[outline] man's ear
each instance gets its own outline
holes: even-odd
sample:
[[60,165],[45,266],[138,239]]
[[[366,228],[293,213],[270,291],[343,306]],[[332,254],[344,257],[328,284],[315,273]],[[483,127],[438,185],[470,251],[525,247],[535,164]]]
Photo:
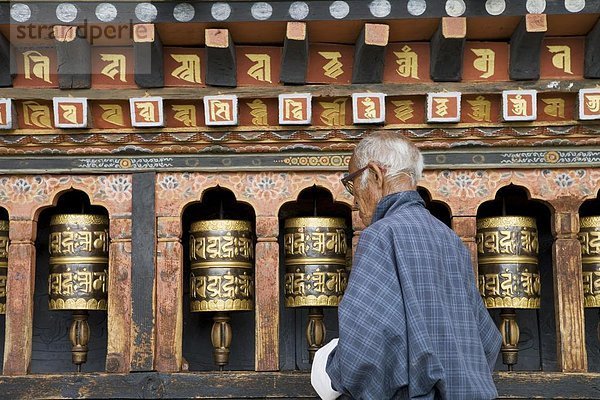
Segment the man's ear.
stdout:
[[381,186],[383,182],[383,171],[379,165],[373,162],[368,163],[369,168],[374,175],[375,183],[376,181],[379,186]]

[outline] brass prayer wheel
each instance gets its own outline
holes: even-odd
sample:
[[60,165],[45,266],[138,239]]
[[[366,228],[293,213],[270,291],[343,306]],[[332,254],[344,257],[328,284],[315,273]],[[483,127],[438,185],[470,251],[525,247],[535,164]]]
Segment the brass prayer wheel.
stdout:
[[8,266],[8,256],[9,234],[9,222],[4,220],[0,220],[0,314],[5,314],[6,310],[6,285]]
[[88,345],[90,337],[90,328],[88,322],[88,310],[106,310],[108,293],[107,286],[108,271],[109,223],[107,216],[88,214],[57,214],[52,217],[50,221],[49,252],[50,256],[49,261],[50,268],[48,281],[49,299],[49,310],[73,310],[73,319],[69,331],[69,336],[72,346],[72,362],[77,365],[78,372],[82,371],[80,366],[87,361]]
[[54,310],[107,310],[107,302],[108,249],[109,247],[108,218],[100,215],[86,214],[58,214],[51,218],[50,227],[49,250],[50,254],[49,295],[49,309]]
[[195,222],[191,225],[190,234],[190,255],[191,267],[190,284],[191,312],[218,311],[248,311],[253,309],[254,279],[254,253],[253,238],[250,222],[239,220],[209,220]]
[[499,217],[484,218],[477,220],[477,231],[478,269],[479,273],[478,284],[480,293],[487,308],[501,308],[501,319],[500,330],[502,334],[503,342],[501,350],[504,364],[511,370],[513,365],[517,363],[518,357],[519,328],[516,319],[515,309],[538,309],[540,305],[540,277],[538,267],[538,236],[535,218],[520,216],[503,216]]
[[285,275],[284,294],[286,307],[325,306],[338,306],[347,285],[348,275],[346,270],[347,262],[347,241],[345,220],[341,218],[306,217],[302,218],[292,218],[285,221],[284,229]]
[[477,221],[477,241],[479,272],[479,289],[487,308],[507,308],[538,309],[540,305],[540,277],[538,269],[538,236],[535,218],[515,216],[484,218]]
[[286,219],[284,227],[285,278],[284,287],[285,306],[293,308],[300,307],[309,307],[309,319],[306,332],[309,349],[309,355],[311,362],[316,352],[324,343],[326,332],[323,316],[322,307],[329,307],[338,306],[342,298],[348,282],[347,262],[348,250],[345,220],[341,218],[305,217]]
[[232,330],[229,323],[230,318],[226,312],[233,311],[249,311],[253,309],[254,284],[254,247],[250,221],[221,219],[215,220],[198,221],[191,224],[189,254],[191,264],[190,281],[190,306],[192,312],[216,312],[214,317],[211,338],[215,363],[222,369],[228,363],[232,334]]
[[[581,244],[582,254],[582,269],[584,304],[584,308],[599,308],[600,314],[600,216],[591,216],[580,218],[580,231],[578,236]],[[597,327],[597,334],[600,341],[600,321]]]
[[580,229],[579,238],[582,250],[582,269],[584,297],[584,306],[587,308],[596,308],[600,307],[600,216],[592,216],[590,217],[582,217],[580,220]]

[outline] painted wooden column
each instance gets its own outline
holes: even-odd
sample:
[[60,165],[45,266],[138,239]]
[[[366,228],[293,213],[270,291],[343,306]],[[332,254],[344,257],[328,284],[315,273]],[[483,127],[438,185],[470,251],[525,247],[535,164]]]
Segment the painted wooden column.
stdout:
[[106,362],[106,371],[114,373],[125,373],[129,371],[131,354],[130,350],[131,344],[130,336],[131,326],[131,268],[132,264],[131,257],[131,231],[132,219],[128,218],[110,218],[110,238],[108,286],[108,317],[107,321],[108,329],[107,355]]
[[156,303],[158,307],[156,315],[156,370],[160,372],[176,372],[181,370],[182,363],[183,315],[183,249],[181,241],[181,220],[179,216],[159,216],[157,222],[158,241],[157,246],[157,274]]
[[477,220],[475,216],[453,216],[451,222],[452,228],[462,241],[470,252],[472,260],[475,277],[476,280],[478,276],[478,260],[476,239],[477,225]]
[[578,209],[581,203],[578,199],[558,199],[550,203],[555,207],[552,222],[552,230],[555,240],[552,247],[554,286],[554,299],[556,310],[557,349],[557,360],[560,370],[564,372],[580,372],[587,371],[587,357],[585,343],[585,336],[581,258],[581,248],[577,236],[579,229]]
[[155,186],[156,176],[155,172],[135,173],[132,178],[132,258],[131,301],[132,315],[131,336],[131,371],[150,371],[154,369],[155,359],[155,339],[156,335],[154,310],[156,306],[156,300],[154,290],[156,279],[156,228],[155,205]]
[[352,210],[352,227],[353,231],[352,240],[352,256],[354,260],[354,255],[357,247],[359,238],[361,233],[366,227],[363,223],[361,218],[360,218],[358,210]]
[[18,220],[11,214],[9,229],[10,246],[9,244],[6,310],[5,345],[3,371],[3,375],[26,375],[29,369],[32,351],[32,335],[33,319],[36,253],[34,244],[37,226],[37,220]]
[[277,216],[264,216],[258,215],[256,221],[256,230],[257,240],[255,252],[255,319],[256,323],[255,334],[255,371],[277,371],[279,367],[279,333],[280,317],[279,313],[280,305],[279,260],[279,245],[278,241],[279,229],[279,221]]

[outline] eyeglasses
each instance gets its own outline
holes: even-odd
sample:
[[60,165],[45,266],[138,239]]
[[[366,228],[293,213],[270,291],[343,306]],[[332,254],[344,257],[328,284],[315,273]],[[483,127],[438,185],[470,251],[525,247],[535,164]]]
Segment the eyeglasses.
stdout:
[[[359,176],[367,169],[368,169],[369,165],[367,163],[367,166],[363,167],[341,179],[341,182],[349,193],[349,194],[354,195],[354,191],[353,182],[355,178]],[[399,175],[405,175],[412,179],[414,177],[413,173],[404,171],[400,171],[386,176],[387,179],[395,177]],[[386,171],[385,167],[380,167],[384,173]]]
[[357,177],[361,175],[369,166],[368,163],[365,167],[361,168],[354,172],[348,175],[341,179],[341,182],[349,193],[349,194],[354,195],[353,186],[353,180]]

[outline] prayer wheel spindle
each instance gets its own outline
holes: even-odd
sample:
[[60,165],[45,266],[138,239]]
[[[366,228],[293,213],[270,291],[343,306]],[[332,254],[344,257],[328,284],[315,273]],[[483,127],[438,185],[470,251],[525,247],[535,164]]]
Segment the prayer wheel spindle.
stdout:
[[477,240],[479,275],[478,287],[487,309],[501,308],[501,314],[500,330],[503,341],[501,349],[503,363],[508,366],[508,370],[512,371],[518,359],[519,328],[516,319],[515,309],[540,309],[540,277],[538,269],[538,236],[535,218],[516,216],[504,216],[502,217],[482,218],[477,221]]
[[100,215],[86,214],[58,214],[51,218],[50,227],[49,250],[50,254],[49,293],[49,310],[73,310],[73,320],[69,330],[69,337],[72,344],[72,362],[77,366],[78,372],[81,372],[81,365],[87,361],[88,345],[90,338],[90,328],[88,322],[89,310],[107,310],[108,251],[109,245],[108,218]]
[[190,229],[190,260],[191,264],[190,281],[190,306],[192,312],[215,312],[211,333],[214,361],[221,371],[229,362],[230,347],[232,339],[229,311],[253,311],[254,282],[254,253],[253,236],[250,222],[241,220],[233,220],[219,219],[193,222]]
[[284,286],[285,306],[290,308],[309,307],[308,323],[306,333],[309,349],[309,358],[312,363],[314,355],[324,344],[326,333],[326,328],[324,322],[323,307],[334,307],[338,306],[347,285],[348,275],[346,268],[347,242],[345,220],[341,218],[306,217],[286,219],[284,226],[285,280]]
[[[600,313],[600,215],[580,218],[580,229],[579,238],[582,249],[582,266],[584,305],[585,308],[598,308]],[[598,337],[600,341],[600,321],[597,328]]]
[[9,234],[9,222],[5,220],[0,220],[0,315],[4,315],[6,312],[6,285],[8,266],[8,256]]

